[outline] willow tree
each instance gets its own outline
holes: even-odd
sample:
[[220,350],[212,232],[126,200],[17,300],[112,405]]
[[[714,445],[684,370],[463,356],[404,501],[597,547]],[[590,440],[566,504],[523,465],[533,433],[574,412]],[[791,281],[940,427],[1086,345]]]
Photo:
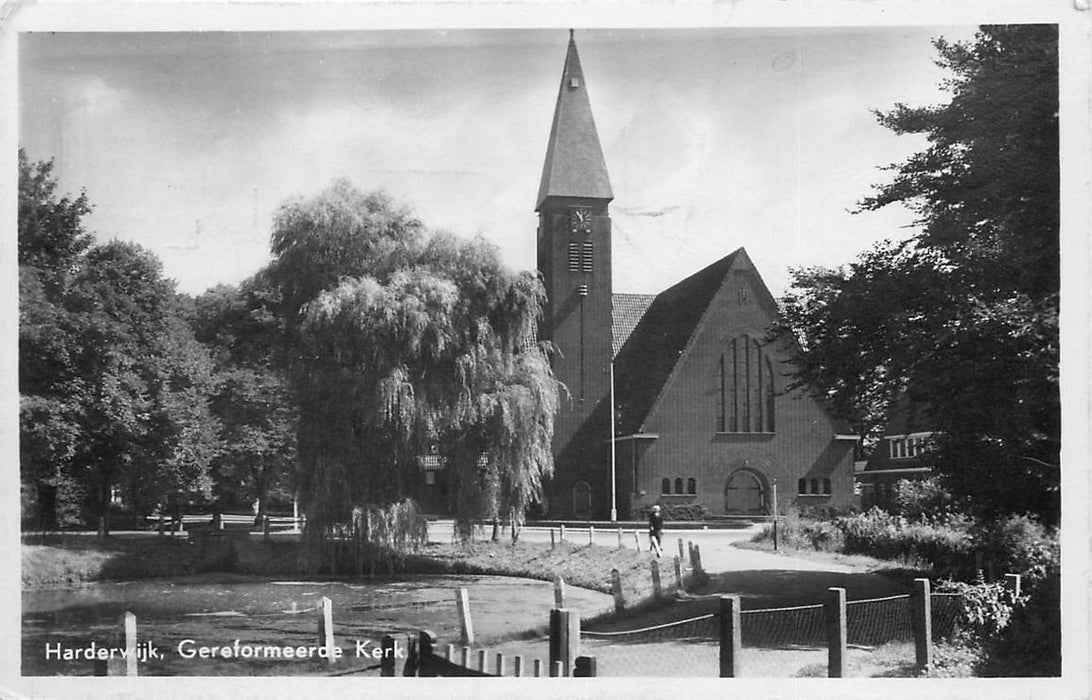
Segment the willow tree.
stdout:
[[355,543],[354,554],[359,555],[371,544],[411,544],[421,533],[412,528],[414,508],[406,502],[423,480],[419,457],[436,444],[447,465],[452,507],[459,522],[506,513],[520,524],[527,505],[541,495],[542,481],[552,471],[551,441],[558,393],[544,346],[537,341],[536,331],[545,299],[541,285],[533,273],[511,271],[501,264],[496,248],[482,240],[461,241],[445,233],[428,235],[417,220],[382,194],[364,194],[341,180],[312,200],[297,200],[282,206],[274,233],[272,275],[284,292],[291,350],[287,355],[300,407],[299,450],[308,547],[313,560],[332,564],[331,539]]

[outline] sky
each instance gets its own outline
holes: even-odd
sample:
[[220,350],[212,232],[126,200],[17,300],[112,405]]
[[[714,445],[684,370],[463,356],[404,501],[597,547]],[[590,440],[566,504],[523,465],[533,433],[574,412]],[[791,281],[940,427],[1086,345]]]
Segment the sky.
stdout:
[[[62,192],[86,191],[96,210],[86,221],[99,240],[132,240],[155,252],[181,291],[196,294],[218,283],[238,283],[269,261],[268,240],[274,213],[288,198],[313,196],[341,176],[363,190],[382,189],[411,207],[428,227],[492,240],[512,267],[533,270],[536,221],[534,206],[568,38],[566,29],[518,30],[402,30],[338,32],[32,33],[19,37],[20,143],[33,161],[54,158]],[[897,136],[879,125],[872,111],[945,102],[931,38],[971,39],[975,28],[968,26],[856,28],[579,29],[575,35],[613,190],[614,291],[655,294],[742,245],[776,296],[787,290],[790,267],[843,265],[878,240],[910,235],[913,216],[900,206],[852,215],[856,203],[889,177],[878,168],[902,160],[926,144],[919,135]]]

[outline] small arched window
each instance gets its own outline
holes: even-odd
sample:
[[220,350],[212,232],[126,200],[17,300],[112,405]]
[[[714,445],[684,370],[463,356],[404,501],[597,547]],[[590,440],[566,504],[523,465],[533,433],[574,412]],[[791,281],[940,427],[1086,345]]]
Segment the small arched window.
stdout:
[[812,478],[810,481],[810,494],[819,494],[819,482],[818,478]]
[[825,495],[831,495],[831,480],[828,478],[824,478],[822,481],[822,493]]
[[669,478],[662,478],[661,493],[664,494],[671,494],[671,482]]
[[696,479],[690,477],[687,481],[687,493],[691,495],[696,495]]
[[803,478],[798,480],[798,494],[805,495],[807,494],[807,480]]
[[675,494],[683,494],[683,480],[680,478],[676,478],[674,484],[675,490]]

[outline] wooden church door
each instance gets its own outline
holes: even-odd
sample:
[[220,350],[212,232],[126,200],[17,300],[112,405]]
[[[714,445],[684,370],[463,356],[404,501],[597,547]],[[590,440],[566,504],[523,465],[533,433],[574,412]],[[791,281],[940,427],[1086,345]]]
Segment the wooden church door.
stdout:
[[763,489],[756,475],[748,471],[741,470],[734,473],[727,482],[725,490],[725,514],[758,514],[763,512]]

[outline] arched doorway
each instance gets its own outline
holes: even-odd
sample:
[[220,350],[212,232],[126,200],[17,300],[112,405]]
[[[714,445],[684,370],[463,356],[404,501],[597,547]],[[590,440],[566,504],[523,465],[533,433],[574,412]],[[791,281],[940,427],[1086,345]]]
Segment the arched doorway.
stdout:
[[765,489],[761,479],[755,472],[745,469],[739,469],[732,473],[727,481],[725,488],[725,514],[749,515],[765,513]]
[[589,484],[584,481],[576,483],[573,488],[573,518],[586,518],[591,516],[591,489]]

